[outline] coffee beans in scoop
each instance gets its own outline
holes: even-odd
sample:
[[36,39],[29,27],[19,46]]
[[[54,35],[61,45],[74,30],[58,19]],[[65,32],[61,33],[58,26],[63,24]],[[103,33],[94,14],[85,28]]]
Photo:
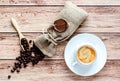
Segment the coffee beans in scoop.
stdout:
[[[26,38],[22,38],[21,41],[21,45],[23,46],[24,50],[22,49],[20,50],[20,54],[17,58],[16,56],[16,62],[14,64],[13,68],[11,69],[11,73],[17,72],[18,73],[19,73],[21,68],[26,68],[28,65],[28,63],[32,63],[33,66],[37,64],[38,62],[43,60],[45,56],[40,50],[40,49],[36,47],[33,41],[31,40],[28,42]],[[8,79],[12,78],[10,77],[12,76],[8,75]],[[30,45],[31,44],[33,45]]]

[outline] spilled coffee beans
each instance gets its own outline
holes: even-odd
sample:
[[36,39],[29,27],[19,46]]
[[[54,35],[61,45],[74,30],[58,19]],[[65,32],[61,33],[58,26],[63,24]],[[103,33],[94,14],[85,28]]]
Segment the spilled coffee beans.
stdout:
[[[21,45],[23,46],[24,50],[22,48],[20,51],[20,56],[16,57],[16,62],[14,64],[13,68],[11,69],[11,73],[14,73],[16,71],[18,73],[19,73],[21,68],[25,68],[29,65],[27,64],[31,62],[33,66],[35,65],[40,61],[42,61],[45,56],[39,49],[40,48],[37,48],[32,40],[29,41],[29,44],[26,38],[22,38],[21,41]],[[8,75],[8,79],[12,78],[10,77],[12,76]],[[30,48],[30,44],[32,44],[31,46]]]

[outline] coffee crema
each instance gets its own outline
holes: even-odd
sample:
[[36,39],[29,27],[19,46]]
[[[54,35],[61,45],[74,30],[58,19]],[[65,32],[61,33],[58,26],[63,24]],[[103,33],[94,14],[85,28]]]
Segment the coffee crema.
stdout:
[[96,53],[94,49],[92,47],[85,45],[87,46],[83,46],[78,49],[77,56],[78,60],[82,62],[83,63],[90,63],[94,61],[96,57]]

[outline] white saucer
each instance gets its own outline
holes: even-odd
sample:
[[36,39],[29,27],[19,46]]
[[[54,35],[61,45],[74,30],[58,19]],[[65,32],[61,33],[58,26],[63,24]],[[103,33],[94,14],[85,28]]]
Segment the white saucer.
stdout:
[[[100,38],[95,35],[91,34],[83,33],[85,34],[80,34],[74,37],[67,43],[64,54],[65,61],[70,70],[74,73],[78,75],[85,76],[90,76],[95,74],[99,72],[104,66],[106,62],[107,58],[107,53],[106,48],[104,44]],[[88,67],[84,67],[83,65],[78,64],[77,63],[74,67],[73,64],[75,60],[75,52],[76,46],[83,44],[84,43],[89,43],[93,45],[97,52],[97,57],[94,63]]]

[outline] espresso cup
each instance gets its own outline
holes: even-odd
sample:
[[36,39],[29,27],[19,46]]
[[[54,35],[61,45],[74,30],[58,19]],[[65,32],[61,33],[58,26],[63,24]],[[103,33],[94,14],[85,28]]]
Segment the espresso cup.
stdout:
[[72,65],[75,66],[76,64],[80,64],[86,66],[90,65],[94,63],[97,57],[97,52],[95,48],[93,47],[95,46],[89,43],[85,43],[87,44],[83,44],[79,46],[78,45],[75,51],[75,56],[74,54],[75,58],[74,57],[75,60]]

